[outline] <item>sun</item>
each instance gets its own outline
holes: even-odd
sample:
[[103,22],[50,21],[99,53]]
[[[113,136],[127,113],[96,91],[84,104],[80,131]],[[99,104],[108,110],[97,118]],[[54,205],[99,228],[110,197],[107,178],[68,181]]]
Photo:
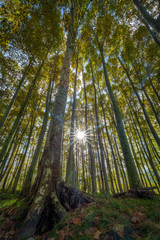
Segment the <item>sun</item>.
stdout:
[[78,131],[76,135],[79,140],[83,140],[85,136],[85,133],[82,131]]

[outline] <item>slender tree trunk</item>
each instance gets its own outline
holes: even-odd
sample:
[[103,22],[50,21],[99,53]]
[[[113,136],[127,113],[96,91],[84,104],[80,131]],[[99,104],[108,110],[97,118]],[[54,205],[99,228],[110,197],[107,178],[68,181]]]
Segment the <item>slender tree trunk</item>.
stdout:
[[99,164],[99,168],[101,179],[102,188],[101,189],[103,193],[104,191],[104,181],[103,176],[102,165],[100,159],[100,155],[99,151],[98,142],[96,138],[95,139],[95,134],[94,136],[94,140],[96,148],[98,162]]
[[115,146],[116,146],[117,154],[118,155],[122,170],[125,182],[126,187],[128,190],[128,183],[125,170],[124,169],[124,168],[121,156],[120,155],[120,154],[117,143],[116,138],[114,138]]
[[[51,90],[51,84],[53,80],[52,76],[51,75],[49,82],[46,99],[46,107],[41,130],[38,140],[37,144],[33,157],[31,164],[27,173],[27,175],[22,188],[22,195],[25,196],[28,192],[30,188],[34,171],[37,164],[39,153],[40,153],[43,141],[47,126],[48,121],[48,117],[50,109],[50,103],[51,105],[50,97],[52,93]],[[57,59],[56,57],[54,64],[51,74],[52,75],[54,71]]]
[[38,76],[39,76],[43,66],[48,54],[51,47],[52,46],[50,46],[45,56],[45,57],[39,67],[35,77],[31,86],[29,90],[25,100],[21,107],[21,108],[14,123],[12,128],[4,143],[4,144],[0,153],[0,163],[3,159],[4,155],[5,154],[9,144],[11,140],[14,133],[15,132],[18,125],[28,103],[31,96],[32,91],[36,83]]
[[83,69],[83,65],[82,68],[82,73],[84,89],[85,103],[85,123],[86,137],[88,146],[88,150],[90,159],[91,171],[92,188],[92,193],[96,193],[97,189],[96,183],[95,164],[95,159],[92,148],[90,140],[90,131],[88,129],[88,121],[87,110],[88,106],[87,99],[86,86],[84,73]]
[[3,116],[1,121],[0,122],[0,128],[2,128],[5,122],[12,107],[16,98],[23,83],[26,78],[27,74],[30,69],[32,61],[31,61],[27,67],[24,73],[23,74],[23,75],[15,92],[5,112]]
[[130,77],[128,70],[126,68],[119,57],[117,57],[123,68],[128,78],[128,79],[130,82],[135,94],[136,94],[138,101],[142,109],[146,120],[151,132],[155,139],[158,145],[160,146],[160,139],[153,126],[147,113],[143,103],[135,87],[134,86],[134,85],[131,78]]
[[[22,132],[22,133],[18,141],[18,142],[15,143],[15,145],[17,149],[16,148],[16,153],[15,153],[13,161],[12,158],[12,154],[9,161],[10,166],[10,168],[8,164],[6,167],[6,170],[7,172],[3,183],[2,190],[6,189],[5,188],[6,183],[10,172],[13,166],[14,163],[15,165],[15,160],[17,156],[22,140],[25,132],[28,126],[29,122],[29,120],[26,126]],[[5,172],[3,175],[2,173],[1,180],[2,180],[4,176]],[[12,162],[11,164],[11,159],[12,160]]]
[[150,35],[153,39],[157,46],[160,48],[160,40],[159,40],[156,32],[152,31],[149,25],[145,20],[141,20],[145,25]]
[[138,174],[132,155],[127,138],[125,132],[121,114],[119,109],[118,104],[114,95],[113,92],[108,75],[108,74],[104,57],[104,55],[102,47],[100,44],[99,40],[94,31],[92,27],[92,31],[98,44],[103,66],[103,68],[106,84],[108,91],[112,104],[116,120],[118,134],[121,145],[125,163],[127,171],[130,187],[131,188],[136,188],[140,186],[140,180]]
[[142,187],[144,185],[144,181],[143,180],[140,166],[136,156],[135,150],[133,146],[129,132],[128,133],[127,128],[126,126],[126,131],[128,135],[128,137],[131,147],[133,154],[137,167],[141,181],[142,185],[141,183]]
[[[158,115],[156,109],[155,109],[151,99],[150,98],[145,89],[145,87],[143,87],[143,91],[149,103],[154,114],[156,119],[159,126],[160,128],[160,120]],[[133,63],[132,62],[135,71],[140,84],[141,84],[141,80],[142,81]]]
[[[146,157],[147,155],[148,160],[149,158],[149,163],[151,160],[151,166],[153,165],[155,172],[157,172],[156,168],[155,167],[151,156],[150,158],[150,153],[149,151],[149,155],[148,157],[148,155],[145,148],[144,147],[143,141],[144,142],[146,143],[146,141],[142,130],[140,124],[137,114],[133,107],[130,100],[129,102],[125,95],[125,97],[126,99],[129,107],[130,107],[131,116],[134,124],[134,127],[140,140],[142,146],[140,150],[140,151],[143,155],[143,159],[144,159],[148,167],[148,162],[147,163]],[[132,110],[133,112],[135,117],[140,129],[142,136],[142,137],[141,137],[137,127],[137,125],[133,117]],[[154,179],[152,172],[151,173],[150,168],[149,166],[148,169],[149,171],[156,186],[157,186],[157,185]],[[147,178],[150,184],[151,184],[150,179],[148,179],[148,174],[146,174]],[[146,172],[146,170],[144,166],[145,174]],[[156,174],[158,178],[159,180],[159,178],[158,174]],[[137,141],[137,137],[136,140],[134,141]],[[143,137],[143,139],[141,138]],[[146,156],[144,155],[146,154]],[[145,151],[145,154],[144,153]]]
[[28,137],[28,139],[25,150],[24,154],[22,159],[17,173],[15,177],[14,183],[12,188],[12,192],[15,192],[17,187],[21,172],[22,168],[23,167],[26,156],[29,146],[33,130],[35,125],[36,118],[35,116],[31,123],[30,129]]
[[113,180],[113,174],[111,168],[109,156],[106,144],[103,129],[102,132],[104,141],[105,151],[106,149],[105,153],[107,166],[110,178],[112,189],[113,195],[115,192]]
[[150,136],[148,135],[150,134],[147,134],[150,144],[151,147],[154,155],[156,159],[158,164],[160,164],[160,156],[156,149]]
[[97,91],[95,85],[95,81],[93,73],[92,64],[91,65],[92,78],[94,90],[95,109],[96,121],[96,123],[98,128],[97,129],[97,133],[100,149],[101,158],[102,168],[105,184],[105,187],[106,193],[109,197],[110,193],[110,192],[108,180],[106,170],[104,158],[104,150],[102,142],[101,134],[99,126],[99,120],[97,106]]
[[159,100],[159,104],[160,102],[160,96],[155,87],[153,84],[152,80],[148,71],[149,70],[146,70],[147,72],[148,77],[153,90],[156,95],[158,100]]
[[84,163],[85,165],[84,160],[84,155],[83,144],[81,148],[82,156],[81,154],[82,158],[82,169],[83,183],[83,189],[85,192],[87,188],[86,187],[86,183],[85,174],[85,170]]
[[[18,125],[16,130],[13,136],[10,144],[8,149],[7,150],[7,151],[1,164],[0,169],[1,173],[0,174],[1,175],[0,180],[1,182],[1,178],[3,174],[4,169],[8,168],[6,166],[6,165],[10,152],[12,152],[13,150],[11,151],[11,150],[13,143],[16,145],[17,138],[16,140],[15,137],[18,136],[19,129],[21,125],[22,121],[23,123],[24,117],[25,116],[23,116],[19,124]],[[26,128],[28,126],[27,124]]]
[[[100,87],[98,82],[99,91],[101,100],[101,104],[104,120],[105,128],[107,136],[107,137],[110,147],[112,155],[115,165],[116,165],[116,161],[114,151],[112,145],[111,139],[110,138],[108,129],[106,121],[105,113],[103,104],[101,92]],[[119,184],[120,191],[122,191],[122,187],[120,181],[118,170],[116,168],[116,170],[118,177],[119,181],[118,179],[120,186]],[[111,175],[112,177],[111,169],[109,161],[108,162],[108,169],[110,168],[109,172],[110,174],[110,179],[112,178]],[[113,188],[113,194],[114,192],[114,185],[112,186]],[[112,179],[111,182],[112,184]]]
[[145,144],[147,151],[145,150],[147,154],[148,151],[147,157],[152,168],[155,175],[157,181],[160,187],[160,177],[158,172],[155,166],[155,164],[152,158],[148,145],[146,141],[146,139],[142,130],[141,125],[138,118],[137,114],[134,110],[134,112],[136,119],[137,122],[139,126],[139,128],[143,138],[143,141]]

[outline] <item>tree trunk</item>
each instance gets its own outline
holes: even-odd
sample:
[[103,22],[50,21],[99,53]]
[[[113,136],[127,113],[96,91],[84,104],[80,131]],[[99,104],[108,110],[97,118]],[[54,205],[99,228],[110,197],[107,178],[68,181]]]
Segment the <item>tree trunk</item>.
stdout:
[[[149,103],[154,114],[156,119],[159,126],[160,128],[160,120],[156,110],[154,106],[152,101],[146,91],[144,85],[143,87],[143,91]],[[133,63],[132,64],[135,71],[140,84],[141,84],[142,80],[139,75]]]
[[13,194],[16,190],[20,176],[21,172],[26,156],[29,146],[32,134],[36,119],[36,116],[32,119],[30,129],[28,137],[28,139],[25,150],[24,154],[22,159],[17,173],[15,177],[14,183],[12,189]]
[[141,13],[146,22],[155,30],[156,30],[157,33],[160,33],[160,22],[159,17],[156,19],[153,18],[148,12],[146,8],[146,6],[145,8],[141,1],[137,0],[133,0],[134,3],[137,7]]
[[12,138],[12,137],[15,132],[18,125],[22,116],[31,96],[32,91],[36,83],[38,76],[39,76],[45,61],[45,59],[46,59],[50,49],[52,45],[50,45],[49,49],[48,49],[44,59],[43,60],[39,67],[35,77],[31,86],[32,87],[30,87],[25,100],[21,107],[21,108],[14,123],[12,128],[3,145],[2,149],[0,153],[0,162],[2,161],[5,153]]
[[74,85],[73,99],[72,108],[71,120],[70,135],[69,155],[68,157],[66,173],[66,182],[70,184],[75,187],[76,185],[75,163],[74,156],[74,143],[76,139],[75,133],[74,122],[75,117],[76,103],[76,87],[77,83],[78,65],[78,55],[77,53],[76,64],[76,69]]
[[[41,148],[43,141],[47,126],[48,121],[48,117],[50,108],[51,100],[50,102],[51,90],[51,84],[53,80],[51,76],[50,78],[47,92],[46,101],[46,107],[41,130],[38,140],[37,144],[33,157],[31,164],[27,173],[27,175],[25,181],[23,185],[22,191],[22,195],[25,196],[28,192],[30,188],[31,183],[33,175],[38,159],[39,154],[41,150]],[[51,74],[52,76],[55,66],[56,62],[56,58],[54,64]]]
[[117,57],[125,72],[128,78],[128,79],[130,82],[135,94],[136,94],[138,101],[142,109],[146,120],[152,134],[155,139],[155,140],[160,147],[160,139],[153,126],[147,113],[144,105],[135,87],[134,86],[134,85],[131,78],[130,77],[128,70],[126,68],[119,57]]
[[31,236],[38,230],[47,230],[51,223],[54,217],[56,221],[62,218],[66,212],[64,208],[59,201],[58,198],[59,197],[58,188],[60,180],[60,157],[61,149],[62,133],[64,122],[64,117],[68,90],[70,65],[74,46],[74,42],[76,34],[73,30],[74,22],[76,7],[76,1],[72,1],[71,12],[71,19],[68,32],[67,40],[66,51],[62,68],[59,87],[55,100],[49,131],[48,140],[43,153],[40,163],[43,169],[39,168],[40,174],[39,172],[40,177],[39,181],[37,185],[35,196],[28,213],[26,218],[20,229],[18,239],[23,236]]
[[112,104],[116,120],[118,134],[121,145],[125,163],[127,171],[130,187],[131,188],[135,188],[140,187],[140,182],[138,174],[132,155],[127,138],[125,132],[121,114],[119,109],[118,104],[114,95],[113,92],[108,75],[108,74],[105,61],[102,47],[100,44],[99,40],[92,27],[91,28],[93,33],[98,44],[103,66],[103,68],[106,84],[108,91]]
[[83,65],[82,68],[82,73],[84,89],[85,105],[85,124],[86,136],[88,148],[89,155],[91,168],[91,172],[92,188],[92,193],[96,193],[97,189],[96,183],[95,164],[95,159],[92,148],[90,141],[90,132],[88,128],[88,116],[87,111],[88,105],[87,100],[86,85],[84,73],[83,69]]
[[95,113],[96,119],[97,129],[97,133],[100,149],[101,158],[102,168],[105,183],[105,187],[106,193],[109,197],[110,193],[110,192],[108,180],[106,170],[104,158],[104,149],[102,141],[101,134],[99,126],[99,120],[98,116],[97,103],[97,91],[95,85],[95,81],[93,73],[92,64],[91,65],[92,81],[93,81],[94,93],[95,97],[94,98],[95,102],[94,106],[95,104]]
[[23,74],[23,75],[15,92],[5,112],[3,116],[1,121],[0,122],[0,128],[2,128],[5,122],[12,107],[16,98],[23,83],[26,78],[27,74],[30,69],[32,61],[31,61],[27,67],[24,73]]

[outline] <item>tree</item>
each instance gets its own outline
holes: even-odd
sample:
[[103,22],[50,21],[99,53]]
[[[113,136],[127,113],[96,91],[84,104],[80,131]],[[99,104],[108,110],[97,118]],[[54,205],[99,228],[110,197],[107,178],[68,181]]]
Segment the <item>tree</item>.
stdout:
[[54,211],[56,218],[60,219],[65,215],[65,210],[59,201],[57,196],[58,192],[58,186],[60,182],[60,152],[62,136],[62,131],[64,123],[64,116],[68,91],[69,77],[70,64],[73,52],[77,29],[78,26],[75,26],[75,21],[77,10],[77,1],[71,1],[70,14],[70,23],[69,23],[67,39],[65,56],[61,72],[60,82],[58,90],[56,96],[53,110],[52,114],[52,118],[49,129],[49,133],[46,145],[42,156],[41,163],[43,168],[39,169],[41,177],[40,177],[36,194],[26,218],[20,230],[19,236],[25,235],[30,237],[36,230],[40,221],[43,217],[45,211],[45,207],[46,201],[54,207]]

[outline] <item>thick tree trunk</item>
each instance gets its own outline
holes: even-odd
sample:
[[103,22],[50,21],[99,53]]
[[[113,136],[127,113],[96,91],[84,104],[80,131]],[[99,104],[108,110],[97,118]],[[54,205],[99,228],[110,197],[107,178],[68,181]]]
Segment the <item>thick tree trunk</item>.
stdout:
[[75,119],[76,101],[76,87],[77,83],[78,65],[78,55],[77,53],[76,65],[76,69],[74,85],[73,99],[72,108],[71,120],[70,135],[69,155],[68,157],[66,173],[66,182],[70,184],[75,187],[76,185],[76,179],[75,168],[74,151],[74,143],[76,138],[75,135],[74,119]]
[[68,33],[66,51],[62,68],[59,87],[55,100],[49,131],[48,140],[43,153],[40,163],[43,168],[39,168],[38,176],[40,176],[39,181],[36,187],[36,191],[35,196],[32,203],[26,218],[20,229],[18,240],[23,236],[31,236],[38,230],[44,230],[45,223],[47,222],[47,227],[51,221],[52,223],[53,215],[56,221],[62,218],[66,212],[64,208],[59,201],[58,196],[59,196],[58,189],[59,184],[60,180],[60,156],[61,150],[62,132],[64,124],[64,117],[68,91],[70,66],[73,50],[75,37],[75,33],[73,30],[74,20],[76,8],[76,1],[73,3],[72,1],[71,14],[71,20]]

